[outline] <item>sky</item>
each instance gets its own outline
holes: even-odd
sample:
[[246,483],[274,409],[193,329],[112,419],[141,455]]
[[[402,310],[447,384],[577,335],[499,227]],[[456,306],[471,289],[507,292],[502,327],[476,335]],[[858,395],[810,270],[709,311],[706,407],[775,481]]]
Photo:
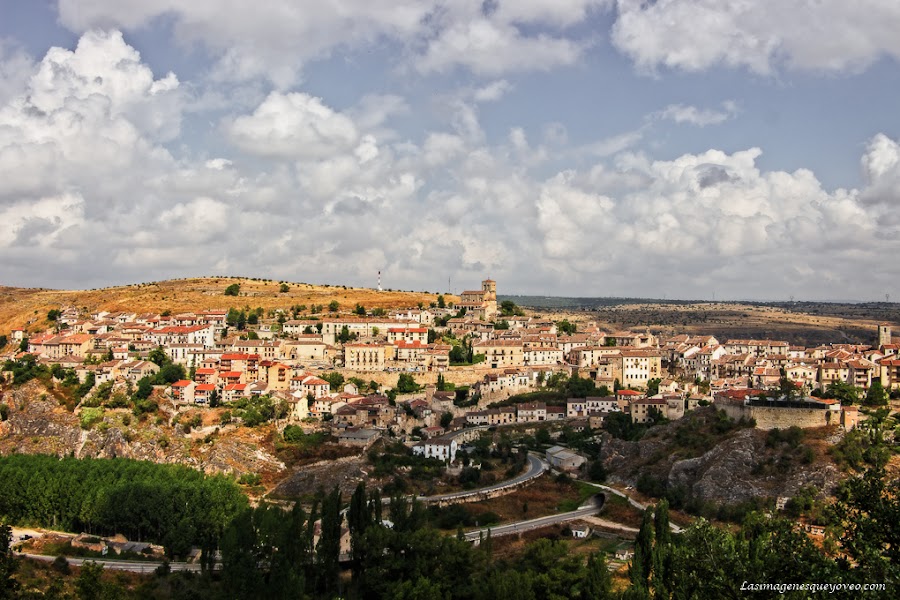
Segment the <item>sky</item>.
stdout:
[[344,0],[335,3],[304,0],[0,0],[0,285],[85,289],[207,274],[374,287],[380,270],[384,288],[457,293],[491,276],[501,294],[640,297],[733,300],[900,300],[900,35],[900,4],[893,0],[644,0]]

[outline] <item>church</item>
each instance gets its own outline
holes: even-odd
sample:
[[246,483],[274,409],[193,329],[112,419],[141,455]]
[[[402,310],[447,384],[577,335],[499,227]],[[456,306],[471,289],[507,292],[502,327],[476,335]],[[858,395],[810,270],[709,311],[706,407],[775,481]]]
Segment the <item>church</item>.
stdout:
[[496,282],[491,279],[482,280],[482,286],[480,290],[468,291],[464,291],[460,294],[461,300],[456,306],[459,308],[466,308],[466,316],[487,321],[493,320],[498,315],[498,309],[496,291]]

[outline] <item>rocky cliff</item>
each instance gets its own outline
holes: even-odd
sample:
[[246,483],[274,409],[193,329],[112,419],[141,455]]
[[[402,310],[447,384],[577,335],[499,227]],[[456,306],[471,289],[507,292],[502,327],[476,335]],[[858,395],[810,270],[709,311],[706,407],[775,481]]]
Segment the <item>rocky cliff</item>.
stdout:
[[106,458],[121,457],[165,463],[179,463],[211,473],[275,473],[284,469],[284,465],[265,449],[262,443],[268,431],[234,433],[209,436],[184,433],[182,429],[170,426],[166,412],[137,419],[127,409],[105,409],[101,420],[84,429],[78,416],[62,407],[51,392],[36,379],[20,387],[0,391],[0,402],[9,405],[8,419],[0,424],[0,454],[19,452]]
[[794,496],[801,488],[812,486],[824,496],[842,479],[841,471],[829,460],[824,448],[829,444],[824,438],[840,436],[836,430],[808,430],[803,433],[801,441],[775,441],[767,432],[751,428],[734,428],[716,434],[714,427],[719,421],[711,407],[685,418],[695,421],[678,421],[652,429],[641,441],[633,442],[620,440],[604,434],[602,458],[612,482],[627,485],[655,488],[656,492],[676,490],[687,498],[706,503],[725,504],[738,504],[756,499]]

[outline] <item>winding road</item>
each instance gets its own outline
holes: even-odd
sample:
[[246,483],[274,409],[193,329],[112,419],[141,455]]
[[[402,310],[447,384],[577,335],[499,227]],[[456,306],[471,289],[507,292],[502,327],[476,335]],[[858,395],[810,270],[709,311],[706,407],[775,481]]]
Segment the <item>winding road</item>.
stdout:
[[481,488],[439,495],[418,497],[419,502],[430,503],[449,504],[466,501],[470,499],[488,495],[508,488],[513,489],[521,484],[541,476],[549,467],[545,460],[536,455],[529,453],[528,458],[529,469],[524,473],[513,478]]
[[[86,563],[93,562],[111,570],[126,571],[136,573],[152,573],[164,563],[159,562],[145,561],[130,561],[100,558],[88,558],[66,557],[66,559],[70,565],[80,566]],[[200,572],[201,568],[199,564],[179,562],[169,562],[170,571],[183,571]],[[16,553],[17,556],[25,557],[45,562],[53,562],[57,557],[36,554],[22,553]]]
[[591,501],[590,506],[583,506],[574,511],[553,515],[492,527],[481,528],[464,534],[465,540],[476,542],[486,536],[489,530],[492,537],[512,535],[561,523],[581,519],[595,514],[602,508]]

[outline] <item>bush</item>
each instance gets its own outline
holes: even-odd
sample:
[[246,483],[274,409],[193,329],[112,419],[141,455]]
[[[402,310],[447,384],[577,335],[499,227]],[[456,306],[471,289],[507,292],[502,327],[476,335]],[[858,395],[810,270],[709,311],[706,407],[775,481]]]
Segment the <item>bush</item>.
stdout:
[[592,481],[600,483],[604,483],[607,477],[607,472],[601,460],[596,460],[589,463],[588,470],[588,478]]
[[459,482],[463,487],[468,489],[476,486],[479,482],[481,478],[481,471],[478,469],[470,467],[464,467],[459,476]]
[[661,498],[665,496],[666,490],[666,482],[663,478],[656,477],[647,473],[644,473],[638,478],[636,487],[639,492],[646,495]]
[[401,393],[412,393],[417,391],[421,388],[416,382],[412,375],[405,373],[399,375],[396,389]]
[[240,284],[235,283],[228,286],[224,291],[224,295],[229,296],[238,296],[240,292]]
[[70,568],[69,563],[65,556],[60,555],[55,558],[51,565],[54,570],[61,574],[66,575],[70,574]]
[[239,476],[238,483],[242,485],[255,486],[260,484],[261,478],[259,474],[253,473],[246,473]]
[[84,408],[81,413],[80,418],[80,425],[82,429],[89,430],[95,424],[103,419],[104,411],[102,408]]
[[303,440],[305,435],[301,427],[294,425],[287,425],[282,434],[284,441],[290,443],[297,443]]

